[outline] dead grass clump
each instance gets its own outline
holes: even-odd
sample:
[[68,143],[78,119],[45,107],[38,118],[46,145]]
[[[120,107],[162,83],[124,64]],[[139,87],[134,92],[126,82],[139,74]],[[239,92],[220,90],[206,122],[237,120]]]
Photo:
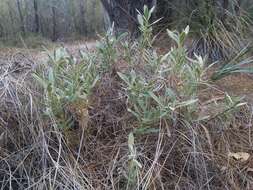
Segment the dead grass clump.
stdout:
[[68,165],[73,164],[75,159],[71,159],[71,152],[69,152],[62,135],[57,128],[54,128],[54,120],[45,119],[40,106],[41,101],[40,88],[38,88],[31,75],[33,71],[31,67],[27,68],[24,61],[18,66],[23,72],[19,72],[12,66],[20,63],[11,60],[3,62],[6,67],[1,67],[1,71],[0,76],[1,80],[0,93],[0,154],[0,185],[1,189],[46,189],[51,188],[56,189],[69,188],[89,186],[85,178],[80,179],[78,183],[72,183],[75,177],[79,178],[81,174],[77,176],[72,167],[68,168]]
[[101,78],[97,85],[94,89],[91,98],[90,96],[91,107],[89,111],[91,120],[98,131],[108,131],[105,129],[109,127],[110,135],[112,135],[111,132],[113,131],[117,132],[117,126],[122,125],[127,116],[126,105],[125,100],[126,102],[126,97],[124,96],[124,92],[121,88],[121,84],[117,76],[117,75],[109,73],[105,73]]

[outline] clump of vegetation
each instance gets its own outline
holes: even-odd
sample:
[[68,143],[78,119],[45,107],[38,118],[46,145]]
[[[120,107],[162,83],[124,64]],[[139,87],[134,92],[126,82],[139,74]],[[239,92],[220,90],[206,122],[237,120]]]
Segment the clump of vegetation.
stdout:
[[[191,30],[189,26],[180,32],[167,30],[168,38],[173,39],[175,46],[163,53],[159,53],[153,45],[152,27],[149,23],[153,9],[149,10],[145,5],[143,14],[139,14],[138,18],[142,36],[134,42],[121,37],[114,37],[112,30],[101,40],[96,50],[90,52],[80,53],[80,57],[73,57],[64,48],[55,51],[53,55],[49,54],[49,62],[28,73],[25,84],[21,83],[22,77],[17,77],[8,69],[0,75],[5,79],[0,84],[5,99],[0,102],[2,113],[13,113],[1,115],[0,128],[4,133],[0,137],[0,142],[4,139],[0,154],[4,159],[0,160],[1,188],[38,189],[173,189],[251,189],[253,181],[251,163],[252,135],[252,110],[242,98],[233,96],[217,88],[213,82],[236,72],[251,72],[250,68],[241,67],[246,63],[252,63],[244,58],[244,51],[222,68],[212,67],[216,64],[208,64],[206,58],[196,54],[190,57],[185,46],[185,42]],[[10,110],[9,103],[17,109]],[[19,86],[24,88],[9,88]],[[35,84],[41,88],[34,88]]]
[[45,91],[44,101],[45,103],[45,113],[52,118],[56,120],[56,124],[61,128],[67,128],[72,125],[69,117],[66,112],[73,104],[80,104],[85,107],[82,109],[88,108],[88,98],[91,94],[91,90],[95,85],[98,80],[98,74],[97,69],[95,63],[91,61],[82,53],[82,60],[79,62],[68,54],[65,49],[59,49],[54,52],[54,54],[49,56],[49,62],[45,67],[47,68],[47,72],[42,74],[42,77],[38,74],[34,76],[37,80],[43,87]]
[[189,1],[187,0],[178,2],[173,0],[169,1],[164,0],[164,6],[161,2],[160,6],[163,6],[164,15],[168,13],[167,18],[165,15],[164,21],[165,25],[169,25],[172,27],[181,28],[187,25],[191,25],[191,34],[190,47],[189,47],[191,54],[196,53],[206,56],[212,61],[217,61],[230,59],[248,45],[247,39],[252,35],[252,30],[250,26],[253,22],[250,18],[251,10],[249,1],[225,0],[226,1],[198,0]]
[[[211,80],[218,80],[223,78],[229,75],[237,73],[245,73],[252,74],[253,72],[252,64],[253,60],[252,57],[248,57],[247,54],[250,50],[248,46],[246,46],[234,57],[233,57],[222,65],[213,75],[211,78],[213,79]],[[246,54],[246,58],[245,56]]]

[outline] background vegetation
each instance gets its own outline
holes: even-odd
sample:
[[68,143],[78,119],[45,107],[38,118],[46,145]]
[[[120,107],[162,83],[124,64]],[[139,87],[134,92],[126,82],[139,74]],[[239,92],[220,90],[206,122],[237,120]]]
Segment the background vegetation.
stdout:
[[63,40],[68,37],[83,36],[93,36],[105,29],[105,17],[99,0],[93,0],[89,1],[85,0],[34,0],[2,0],[0,3],[0,38],[9,39],[32,36],[42,36],[50,39],[54,41],[59,40]]

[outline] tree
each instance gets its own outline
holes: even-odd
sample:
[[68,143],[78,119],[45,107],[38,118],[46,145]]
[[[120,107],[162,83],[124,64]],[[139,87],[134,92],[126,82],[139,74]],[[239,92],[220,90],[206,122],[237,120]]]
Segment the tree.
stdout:
[[3,37],[4,34],[4,30],[2,24],[0,22],[0,38]]
[[18,11],[21,24],[21,31],[23,34],[24,36],[25,34],[25,26],[24,19],[22,11],[21,4],[20,0],[16,0],[17,6]]
[[128,32],[132,34],[134,36],[136,36],[138,26],[137,17],[137,12],[136,10],[142,11],[142,10],[145,4],[146,5],[150,8],[156,5],[156,0],[137,0],[139,1],[133,0],[101,0],[102,3],[110,19],[111,23],[114,23],[115,30],[117,34],[124,32]]
[[35,32],[38,33],[39,33],[40,29],[39,17],[38,10],[38,4],[37,0],[34,0],[33,3],[34,7],[34,11],[35,25]]
[[80,15],[80,33],[82,34],[86,34],[87,32],[86,26],[85,13],[85,7],[84,0],[79,0]]
[[57,29],[57,24],[56,17],[57,19],[56,14],[56,8],[53,4],[52,9],[52,15],[53,29],[53,33],[52,40],[55,41],[57,40],[57,32],[56,27]]
[[241,0],[236,0],[235,5],[235,11],[237,15],[241,15],[240,14]]

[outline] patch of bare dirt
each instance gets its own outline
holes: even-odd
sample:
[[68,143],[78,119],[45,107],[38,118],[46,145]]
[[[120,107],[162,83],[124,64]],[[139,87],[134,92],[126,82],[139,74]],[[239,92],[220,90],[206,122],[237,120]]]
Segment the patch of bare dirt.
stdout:
[[253,103],[253,76],[245,75],[247,74],[236,74],[227,77],[221,80],[217,81],[217,83],[218,87],[224,91],[225,91],[232,95],[239,96],[245,96],[245,99],[251,103]]

